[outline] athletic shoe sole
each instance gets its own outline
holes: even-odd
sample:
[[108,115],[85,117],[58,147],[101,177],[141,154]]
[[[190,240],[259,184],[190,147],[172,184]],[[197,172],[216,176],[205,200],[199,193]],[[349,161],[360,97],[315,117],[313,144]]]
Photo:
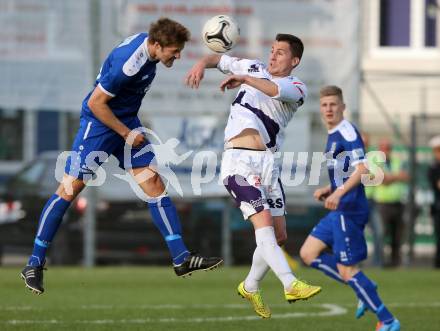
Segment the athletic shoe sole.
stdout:
[[223,260],[220,261],[214,265],[208,268],[203,269],[199,269],[188,272],[184,274],[177,276],[183,278],[184,278],[188,277],[192,275],[192,273],[200,271],[205,271],[205,272],[218,268],[223,262]]
[[318,290],[310,295],[310,296],[306,298],[296,299],[287,300],[289,304],[295,303],[297,301],[305,301],[315,296],[321,292],[323,290],[321,289]]
[[44,292],[42,291],[41,291],[27,284],[25,276],[21,273],[20,272],[20,276],[23,281],[24,281],[25,285],[25,287],[29,289],[32,293],[39,295],[40,295]]

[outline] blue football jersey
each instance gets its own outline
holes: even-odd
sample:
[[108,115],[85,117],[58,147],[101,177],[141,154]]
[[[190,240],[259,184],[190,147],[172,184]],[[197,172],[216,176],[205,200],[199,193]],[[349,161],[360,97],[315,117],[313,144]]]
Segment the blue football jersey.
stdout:
[[[354,166],[362,162],[367,162],[363,143],[360,135],[356,127],[347,120],[344,120],[329,132],[326,148],[326,155],[328,172],[331,184],[332,193],[338,187],[344,184],[354,170]],[[347,212],[368,212],[368,205],[363,184],[361,183],[345,194],[341,199],[337,210]]]
[[87,104],[91,94],[96,86],[113,98],[107,104],[119,120],[125,123],[130,122],[133,118],[137,116],[143,98],[150,87],[156,73],[156,65],[158,61],[149,59],[147,44],[148,33],[141,33],[129,37],[112,50],[104,62],[98,75],[93,88],[83,101],[81,115],[83,119],[93,122],[93,130],[90,131],[90,135],[94,135],[99,134],[108,129],[94,115]]

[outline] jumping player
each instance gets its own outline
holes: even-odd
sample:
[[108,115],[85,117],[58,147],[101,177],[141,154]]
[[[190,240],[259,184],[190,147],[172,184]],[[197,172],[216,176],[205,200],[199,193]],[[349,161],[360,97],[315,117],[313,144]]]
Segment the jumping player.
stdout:
[[279,175],[279,168],[275,161],[274,152],[278,151],[283,141],[284,130],[296,111],[304,102],[307,92],[306,85],[297,78],[290,75],[292,71],[300,62],[303,52],[303,42],[298,38],[289,34],[278,34],[272,46],[268,66],[258,60],[241,59],[224,55],[208,55],[199,60],[188,73],[186,79],[187,86],[198,88],[203,77],[205,68],[218,68],[221,72],[231,75],[219,85],[222,90],[240,88],[231,106],[230,114],[225,131],[225,148],[221,168],[221,177],[226,188],[242,211],[244,218],[251,221],[255,230],[256,245],[250,272],[244,281],[239,284],[238,293],[251,302],[256,313],[265,319],[271,316],[270,308],[263,302],[259,288],[259,283],[271,268],[283,284],[285,299],[290,302],[309,298],[320,292],[321,288],[309,285],[297,279],[292,272],[280,247],[286,241],[285,198]]
[[[151,25],[149,32],[131,36],[111,51],[105,60],[92,90],[83,101],[79,128],[72,149],[75,154],[68,159],[63,180],[54,194],[43,208],[35,239],[33,251],[26,266],[21,273],[27,287],[37,294],[43,293],[43,268],[48,247],[52,241],[66,211],[72,202],[85,186],[85,176],[93,174],[109,155],[113,154],[120,162],[120,166],[133,175],[144,192],[149,198],[148,205],[154,222],[164,238],[171,254],[175,271],[178,276],[184,276],[198,270],[209,270],[221,264],[222,259],[213,257],[207,258],[195,253],[190,253],[183,242],[180,222],[174,205],[166,192],[164,184],[153,163],[155,156],[152,151],[136,156],[139,151],[149,143],[142,132],[135,129],[143,127],[137,115],[142,101],[156,74],[156,66],[160,62],[168,68],[173,66],[174,60],[179,59],[185,44],[190,39],[190,32],[182,25],[167,18],[162,18]],[[127,143],[131,145],[131,157],[129,165],[124,158],[124,147]]]

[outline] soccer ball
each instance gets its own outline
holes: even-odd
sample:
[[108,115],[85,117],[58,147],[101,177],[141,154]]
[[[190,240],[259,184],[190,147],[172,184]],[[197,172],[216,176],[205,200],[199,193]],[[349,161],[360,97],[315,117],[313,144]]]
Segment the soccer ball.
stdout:
[[208,47],[215,52],[219,53],[223,53],[228,51],[232,49],[237,43],[239,38],[240,30],[237,23],[232,19],[225,15],[217,15],[208,20],[203,27],[202,32],[202,36],[203,40]]

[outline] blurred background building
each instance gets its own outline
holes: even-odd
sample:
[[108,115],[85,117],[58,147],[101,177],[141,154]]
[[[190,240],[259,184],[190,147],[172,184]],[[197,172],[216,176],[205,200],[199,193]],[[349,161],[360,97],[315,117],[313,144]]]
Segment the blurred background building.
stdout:
[[[312,190],[328,181],[323,168],[318,182],[310,178],[311,153],[324,150],[326,135],[318,111],[318,90],[324,84],[336,84],[343,88],[350,118],[369,134],[373,150],[381,137],[392,138],[393,152],[407,164],[409,175],[403,251],[405,264],[433,255],[433,232],[428,210],[433,197],[424,174],[432,157],[428,144],[429,139],[440,130],[440,12],[438,0],[321,0],[317,1],[287,0],[216,0],[208,2],[201,0],[64,0],[0,0],[0,179],[3,197],[0,207],[0,237],[4,257],[29,252],[39,211],[55,186],[54,172],[57,154],[44,152],[69,150],[78,125],[82,99],[91,88],[101,63],[108,52],[127,36],[148,29],[149,23],[161,16],[168,16],[188,26],[193,36],[172,71],[161,67],[141,109],[144,124],[154,130],[164,142],[174,137],[179,139],[178,154],[192,151],[190,158],[172,168],[179,177],[184,196],[177,196],[187,238],[208,254],[223,254],[229,262],[245,263],[254,244],[246,234],[251,230],[231,206],[224,189],[216,180],[201,184],[201,192],[195,191],[191,184],[191,170],[201,160],[193,158],[199,151],[215,151],[219,163],[223,146],[223,130],[233,93],[222,94],[217,87],[222,76],[215,72],[208,72],[201,90],[195,91],[183,87],[183,76],[198,57],[209,52],[200,39],[201,26],[213,15],[228,14],[240,24],[242,39],[231,55],[266,60],[275,34],[279,32],[293,33],[303,38],[306,49],[303,60],[296,73],[309,86],[309,98],[288,127],[284,152],[309,152],[308,158],[294,154],[294,168],[285,168],[283,174],[288,202],[289,252],[295,254],[312,226],[326,211],[312,199]],[[161,243],[153,239],[151,222],[143,204],[138,202],[126,182],[114,180],[97,190],[94,203],[84,194],[78,199],[65,224],[65,236],[54,243],[52,260],[61,263],[84,263],[87,249],[95,252],[88,259],[100,263],[163,263],[168,261]],[[119,245],[111,247],[117,237]]]
[[408,142],[410,132],[411,115],[439,115],[440,85],[440,25],[438,21],[440,9],[437,0],[372,0],[362,2],[362,47],[361,121],[363,130],[370,132],[374,136],[389,136],[390,132],[398,131],[402,133]]

